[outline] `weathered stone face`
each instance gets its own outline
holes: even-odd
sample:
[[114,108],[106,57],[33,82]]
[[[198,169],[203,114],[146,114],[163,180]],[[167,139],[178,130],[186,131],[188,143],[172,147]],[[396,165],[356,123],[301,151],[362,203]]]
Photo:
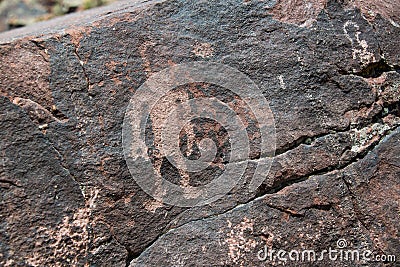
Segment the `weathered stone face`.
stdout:
[[[400,63],[399,54],[400,30],[397,4],[373,1],[368,5],[363,2],[311,1],[306,8],[296,1],[159,1],[124,3],[106,9],[72,17],[0,35],[0,136],[0,187],[1,193],[0,266],[266,266],[271,262],[258,260],[257,254],[266,246],[276,250],[336,248],[338,239],[346,239],[349,249],[371,250],[376,254],[396,255],[399,251],[399,183]],[[153,74],[175,65],[197,61],[217,62],[234,68],[245,74],[260,88],[274,116],[276,139],[275,157],[262,185],[254,192],[247,190],[247,183],[253,175],[259,159],[265,157],[260,151],[260,132],[253,116],[239,96],[214,84],[193,83],[181,86],[166,96],[150,114],[145,133],[147,152],[155,169],[172,183],[196,186],[208,183],[223,172],[232,152],[227,130],[213,120],[195,120],[182,130],[179,137],[181,152],[190,159],[199,158],[199,145],[204,137],[213,140],[217,148],[217,156],[209,168],[201,173],[190,173],[174,168],[158,150],[159,136],[156,130],[168,106],[189,100],[213,96],[228,104],[246,124],[250,147],[250,161],[238,184],[229,194],[206,206],[187,208],[166,205],[146,194],[132,178],[125,160],[122,144],[122,126],[127,106],[137,90]],[[329,261],[326,257],[320,266],[360,266],[360,262]],[[287,266],[310,266],[309,262],[287,262]],[[372,263],[377,267],[385,263]]]

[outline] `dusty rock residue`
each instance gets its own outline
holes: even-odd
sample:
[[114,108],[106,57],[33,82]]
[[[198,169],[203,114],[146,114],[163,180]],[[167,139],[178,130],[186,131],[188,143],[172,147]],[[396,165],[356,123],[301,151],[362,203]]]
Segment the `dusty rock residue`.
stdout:
[[[276,5],[272,8],[271,13],[277,20],[288,23],[296,24],[309,27],[317,17],[320,12],[326,7],[328,0],[312,0],[308,1],[296,0],[287,0],[289,1],[279,0]],[[391,22],[395,26],[399,27],[400,19],[400,2],[387,0],[380,1],[372,0],[352,0],[348,1],[345,1],[347,7],[360,9],[366,19],[371,21],[375,19],[378,14]]]

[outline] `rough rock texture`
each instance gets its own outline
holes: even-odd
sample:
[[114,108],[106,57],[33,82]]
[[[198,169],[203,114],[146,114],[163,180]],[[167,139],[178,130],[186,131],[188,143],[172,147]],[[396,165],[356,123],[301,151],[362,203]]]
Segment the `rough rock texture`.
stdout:
[[[0,266],[267,266],[273,263],[257,259],[258,252],[266,246],[278,250],[335,248],[338,239],[346,239],[349,249],[370,249],[374,254],[399,255],[400,187],[400,92],[400,26],[399,6],[397,1],[310,1],[301,6],[304,1],[189,1],[168,0],[121,3],[107,8],[62,18],[0,35],[0,148],[0,225]],[[254,193],[242,189],[255,166],[250,164],[240,184],[226,196],[208,206],[192,208],[172,207],[155,201],[140,189],[131,176],[124,160],[121,136],[124,113],[132,95],[151,74],[175,64],[201,60],[223,63],[242,71],[259,86],[269,103],[275,119],[277,140],[276,158],[262,186]],[[176,183],[186,178],[195,184],[213,179],[224,170],[222,155],[219,163],[200,176],[179,172],[162,159],[158,167],[165,178]],[[185,100],[201,96],[217,96],[229,103],[237,97],[212,85],[194,84],[176,90],[172,97]],[[212,122],[198,122],[195,141],[213,133],[221,152],[229,153],[225,132]],[[395,266],[393,262],[324,261],[318,262],[287,262],[286,266]],[[257,129],[250,128],[248,136],[253,136],[252,159],[262,157],[257,149]],[[183,134],[184,153],[188,148],[188,141]],[[151,126],[147,134],[152,137]],[[276,259],[274,265],[283,264]]]

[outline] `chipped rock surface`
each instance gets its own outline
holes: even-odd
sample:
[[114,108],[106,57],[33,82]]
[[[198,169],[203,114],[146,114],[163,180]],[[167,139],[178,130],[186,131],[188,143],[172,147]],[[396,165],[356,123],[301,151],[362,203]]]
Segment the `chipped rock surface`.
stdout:
[[[400,19],[398,1],[241,1],[154,0],[150,1],[123,1],[104,8],[70,15],[29,27],[0,34],[0,266],[280,266],[397,266],[392,262],[345,261],[324,259],[315,263],[263,258],[266,248],[277,250],[327,250],[338,246],[338,240],[346,240],[346,247],[362,251],[369,250],[375,255],[399,255],[400,187],[400,91]],[[217,155],[209,168],[197,174],[174,168],[159,151],[159,119],[165,117],[171,105],[196,98],[215,97],[226,103],[245,121],[250,145],[250,161],[241,180],[229,194],[206,206],[187,208],[167,205],[146,194],[132,178],[125,160],[122,144],[122,126],[126,109],[132,96],[151,75],[171,66],[195,61],[219,62],[236,69],[247,75],[260,89],[267,100],[275,120],[276,148],[274,159],[262,185],[254,192],[246,190],[246,182],[253,174],[257,161],[261,158],[259,134],[254,118],[236,94],[212,84],[194,83],[174,89],[150,114],[151,124],[145,130],[149,156],[156,171],[171,183],[196,186],[208,183],[224,172],[230,153],[228,132],[212,120],[198,120],[187,126],[179,137],[182,153],[193,159],[198,156],[200,141],[207,137],[215,142]]]

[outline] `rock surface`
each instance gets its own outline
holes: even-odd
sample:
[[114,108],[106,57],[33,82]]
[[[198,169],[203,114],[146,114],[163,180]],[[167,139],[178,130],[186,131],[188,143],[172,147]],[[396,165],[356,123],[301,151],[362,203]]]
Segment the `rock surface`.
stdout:
[[[0,35],[0,148],[0,188],[1,192],[0,266],[265,266],[282,264],[278,259],[268,262],[257,257],[266,246],[275,250],[312,249],[318,251],[337,247],[337,240],[345,239],[350,249],[371,250],[374,255],[399,255],[400,187],[400,91],[400,26],[399,5],[394,1],[310,1],[306,6],[294,1],[190,1],[167,0],[119,3],[107,8],[69,16]],[[142,190],[131,176],[125,161],[122,145],[122,125],[126,108],[135,91],[154,73],[176,64],[195,61],[217,62],[236,68],[249,77],[262,91],[274,115],[276,131],[276,155],[263,183],[255,193],[245,190],[246,179],[252,175],[256,160],[261,157],[258,147],[257,130],[248,117],[252,159],[241,182],[228,195],[206,206],[189,208],[173,207],[156,201]],[[209,182],[225,170],[223,157],[214,167],[200,175],[181,173],[151,151],[157,144],[153,143],[149,151],[164,178],[178,184],[185,176],[192,184]],[[226,102],[237,103],[237,96],[213,85],[192,84],[177,89],[171,97],[180,101],[201,97],[217,96]],[[205,136],[214,136],[221,153],[230,154],[225,132],[210,121],[197,123],[195,143]],[[392,262],[333,261],[326,258],[317,263],[288,261],[286,266],[397,266]],[[154,135],[154,127],[145,132],[150,140]],[[153,118],[161,115],[163,109],[154,111]],[[189,148],[183,135],[184,153]]]

